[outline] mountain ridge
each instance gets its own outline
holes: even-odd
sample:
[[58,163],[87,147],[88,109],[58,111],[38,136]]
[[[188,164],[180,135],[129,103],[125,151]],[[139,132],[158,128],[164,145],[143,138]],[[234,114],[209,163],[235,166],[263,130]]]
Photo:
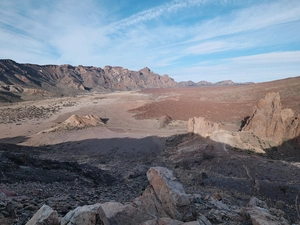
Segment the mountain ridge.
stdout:
[[147,67],[137,71],[130,70],[119,66],[105,66],[104,68],[89,66],[74,66],[66,64],[62,65],[48,65],[26,64],[21,64],[9,59],[0,60],[0,100],[3,99],[9,101],[10,99],[24,98],[23,94],[29,96],[32,94],[38,95],[41,97],[56,95],[72,95],[91,90],[96,91],[114,91],[135,90],[145,88],[160,88],[177,87],[177,83],[167,75],[160,76],[152,71]]

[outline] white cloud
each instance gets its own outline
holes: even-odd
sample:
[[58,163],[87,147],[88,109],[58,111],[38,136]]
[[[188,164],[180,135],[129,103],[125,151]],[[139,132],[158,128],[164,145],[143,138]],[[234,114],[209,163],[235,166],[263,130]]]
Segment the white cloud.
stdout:
[[246,82],[250,81],[259,82],[266,80],[270,80],[281,79],[287,77],[291,77],[300,76],[300,51],[289,51],[285,52],[275,52],[239,57],[224,59],[217,61],[205,61],[191,67],[173,71],[172,73],[177,81],[183,80],[187,80],[185,74],[187,74],[196,81],[205,80],[215,82],[222,80],[232,79],[236,82]]
[[[258,56],[246,58],[238,57],[230,60],[224,59],[227,53],[237,56],[238,50],[244,54],[255,54],[247,50],[260,49],[261,53],[266,46],[270,47],[267,51],[285,51],[280,46],[290,42],[296,43],[300,37],[295,28],[300,25],[300,4],[296,0],[282,1],[267,1],[242,7],[240,1],[236,10],[223,13],[215,17],[206,17],[192,23],[181,23],[181,16],[198,7],[199,15],[218,6],[226,7],[233,5],[238,1],[188,0],[184,1],[176,0],[139,12],[125,18],[114,13],[123,9],[116,10],[111,3],[108,7],[96,0],[80,1],[75,3],[70,0],[54,1],[30,6],[31,1],[14,1],[2,0],[0,4],[0,57],[13,59],[20,62],[70,64],[76,65],[78,64],[100,66],[109,65],[118,65],[132,69],[139,69],[147,66],[154,70],[171,75],[179,75],[179,71],[183,72],[188,71],[192,75],[203,73],[214,75],[223,74],[222,70],[227,71],[233,70],[229,65],[241,71],[250,64],[258,66],[258,62],[254,62]],[[264,61],[266,68],[273,69],[268,64],[267,58],[273,62],[270,55],[260,60],[262,69]],[[210,60],[203,64],[194,64],[210,56]],[[273,53],[272,57],[277,57],[278,63],[282,65],[281,58]],[[210,53],[215,53],[219,58],[212,59]],[[228,67],[222,64],[229,63]]]

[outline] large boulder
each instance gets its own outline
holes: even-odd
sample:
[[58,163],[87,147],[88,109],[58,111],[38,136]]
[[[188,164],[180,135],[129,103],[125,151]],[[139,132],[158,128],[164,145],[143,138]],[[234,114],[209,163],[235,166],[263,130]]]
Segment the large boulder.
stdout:
[[189,199],[182,186],[181,183],[177,182],[174,176],[172,171],[167,169],[163,167],[151,167],[147,173],[147,177],[150,183],[150,187],[144,191],[142,196],[134,200],[134,204],[140,209],[158,218],[163,217],[171,217],[169,218],[183,221],[184,217],[188,215],[190,207],[190,203]]
[[215,123],[207,120],[203,117],[192,117],[194,118],[190,118],[188,122],[188,132],[191,133],[197,134],[203,137],[206,137],[211,135],[212,133],[217,132],[221,130],[222,126],[220,123]]
[[292,109],[282,109],[281,104],[280,97],[279,93],[272,92],[267,94],[264,98],[259,101],[257,106],[255,107],[252,115],[247,121],[245,125],[242,129],[244,131],[251,131],[257,136],[263,139],[273,141],[279,144],[285,140],[289,140],[300,136],[300,125],[299,116],[296,118]]
[[36,213],[26,224],[27,225],[59,225],[59,220],[57,211],[53,210],[52,208],[47,205],[43,205]]

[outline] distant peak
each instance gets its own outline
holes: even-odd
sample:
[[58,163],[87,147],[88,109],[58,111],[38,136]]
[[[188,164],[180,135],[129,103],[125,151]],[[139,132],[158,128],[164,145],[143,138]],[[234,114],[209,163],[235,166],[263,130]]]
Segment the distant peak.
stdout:
[[146,73],[150,73],[151,71],[148,67],[144,67],[144,68],[140,70],[141,72]]

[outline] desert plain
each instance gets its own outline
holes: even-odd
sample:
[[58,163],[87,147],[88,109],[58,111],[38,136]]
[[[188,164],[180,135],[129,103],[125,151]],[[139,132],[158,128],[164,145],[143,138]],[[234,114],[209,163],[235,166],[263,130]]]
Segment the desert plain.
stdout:
[[[300,148],[293,140],[285,140],[280,145],[260,139],[247,132],[243,135],[239,133],[246,118],[251,116],[256,104],[270,92],[280,93],[282,108],[290,108],[298,116],[300,112],[300,77],[270,82],[245,85],[213,86],[202,86],[178,88],[158,88],[108,93],[98,92],[91,92],[71,97],[60,97],[11,103],[2,103],[0,107],[1,178],[0,189],[11,199],[15,215],[8,215],[2,220],[9,224],[25,224],[42,205],[47,204],[62,216],[78,206],[115,201],[125,204],[140,196],[148,185],[146,173],[150,167],[160,166],[172,169],[188,194],[198,198],[196,205],[212,224],[252,224],[246,221],[218,216],[217,212],[209,213],[216,208],[203,203],[212,195],[218,195],[224,204],[231,206],[246,206],[250,198],[254,196],[264,201],[272,208],[281,209],[289,223],[296,223],[299,219],[298,196],[300,192]],[[220,124],[221,130],[215,135],[202,136],[188,133],[188,120],[194,117],[203,117],[209,121]],[[72,127],[63,123],[73,115],[83,116],[91,115],[101,118],[102,123],[95,126]],[[241,142],[232,141],[236,136],[240,136]],[[243,148],[246,139],[248,148]],[[254,149],[259,145],[260,150]]]

